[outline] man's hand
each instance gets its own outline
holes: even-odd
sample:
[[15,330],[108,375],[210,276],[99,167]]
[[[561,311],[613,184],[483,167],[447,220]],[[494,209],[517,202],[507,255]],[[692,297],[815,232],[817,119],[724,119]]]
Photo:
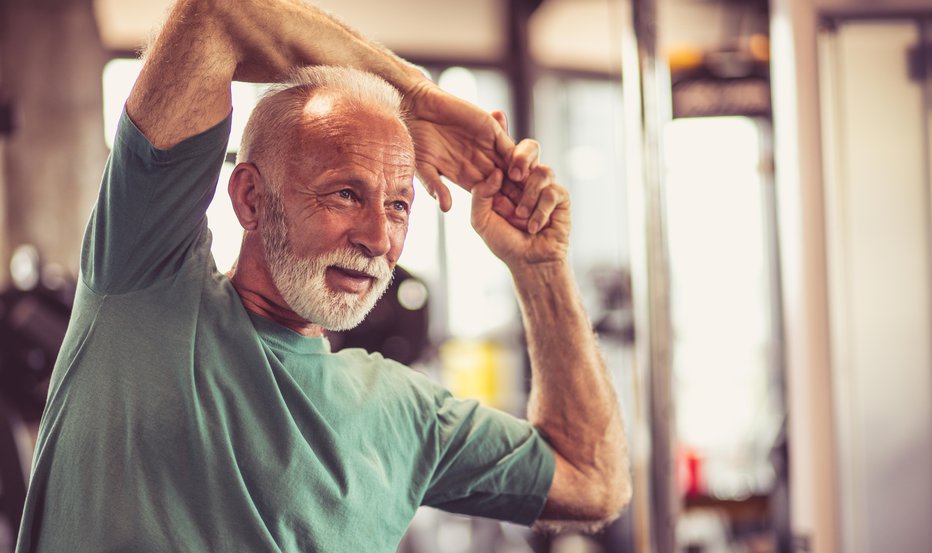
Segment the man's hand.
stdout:
[[[554,183],[554,175],[548,166],[539,165],[540,146],[535,140],[525,139],[518,143],[512,150],[506,166],[508,177],[496,170],[473,188],[472,224],[493,252],[511,267],[511,262],[537,263],[560,260],[565,257],[570,229],[569,200],[567,190]],[[507,119],[502,111],[494,111],[490,114],[503,132],[508,132]]]
[[[536,140],[530,139],[523,139],[512,150],[507,166],[501,169],[508,170],[503,177],[501,192],[505,199],[499,198],[493,201],[493,208],[515,226],[522,230],[528,230],[530,216],[538,202],[542,191],[542,186],[547,184],[546,180],[540,179],[527,180],[533,170],[539,166],[540,146]],[[504,112],[498,110],[491,112],[491,116],[507,134],[508,124]],[[541,220],[536,223],[534,232],[543,227],[546,221]]]
[[446,177],[468,191],[488,178],[497,168],[508,173],[513,181],[521,182],[527,178],[530,168],[537,164],[539,146],[535,141],[525,140],[516,145],[508,135],[504,114],[495,111],[490,115],[475,106],[444,91],[430,81],[421,81],[405,94],[405,103],[408,110],[408,125],[415,143],[418,176],[431,195],[438,199],[442,211],[448,211],[453,203],[450,193],[440,176]]
[[544,165],[536,165],[521,187],[513,182],[503,183],[503,173],[497,169],[486,179],[472,188],[472,225],[494,254],[504,261],[513,272],[525,266],[564,260],[568,249],[570,226],[569,195],[565,188],[555,183],[552,170]]

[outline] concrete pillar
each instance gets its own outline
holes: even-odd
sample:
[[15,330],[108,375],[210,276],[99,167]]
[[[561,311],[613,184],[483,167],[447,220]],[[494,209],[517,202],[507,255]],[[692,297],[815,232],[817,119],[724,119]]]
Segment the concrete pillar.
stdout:
[[60,264],[73,274],[77,274],[80,246],[84,228],[99,186],[99,179],[107,154],[103,133],[101,75],[107,57],[99,39],[91,0],[3,0],[0,4],[0,62],[3,91],[13,103],[18,126],[11,135],[0,139],[0,271],[0,284],[8,277],[9,253],[20,243],[33,243],[46,261]]

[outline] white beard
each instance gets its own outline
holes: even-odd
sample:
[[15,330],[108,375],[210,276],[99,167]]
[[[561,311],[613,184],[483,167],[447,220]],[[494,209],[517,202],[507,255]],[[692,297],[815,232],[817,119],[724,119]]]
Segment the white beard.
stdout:
[[[385,257],[372,258],[351,247],[344,247],[309,258],[296,256],[287,232],[287,222],[281,200],[277,193],[270,193],[266,195],[268,201],[265,225],[262,226],[261,235],[272,279],[288,306],[298,315],[307,321],[333,331],[348,330],[360,324],[386,290],[391,281],[392,272]],[[374,277],[370,289],[361,294],[357,294],[332,290],[327,284],[325,278],[326,271],[331,265],[365,273]]]

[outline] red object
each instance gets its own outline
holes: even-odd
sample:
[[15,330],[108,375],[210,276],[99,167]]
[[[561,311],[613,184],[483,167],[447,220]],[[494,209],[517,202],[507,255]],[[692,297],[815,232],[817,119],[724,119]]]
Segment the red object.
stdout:
[[702,475],[702,467],[703,459],[693,448],[685,448],[681,450],[680,459],[680,471],[682,488],[686,497],[694,497],[703,495],[705,491],[705,487]]

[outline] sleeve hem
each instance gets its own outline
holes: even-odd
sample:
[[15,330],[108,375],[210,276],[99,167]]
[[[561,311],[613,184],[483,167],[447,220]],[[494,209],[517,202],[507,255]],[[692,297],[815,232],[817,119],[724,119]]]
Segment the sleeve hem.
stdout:
[[533,487],[533,492],[529,494],[527,499],[515,518],[518,523],[529,526],[538,520],[545,508],[553,480],[555,469],[555,457],[552,449],[547,444],[546,448],[549,455],[544,458],[538,478]]
[[137,155],[144,159],[149,159],[158,164],[163,164],[199,156],[216,150],[218,142],[223,142],[226,150],[232,125],[232,111],[222,120],[210,128],[187,138],[167,149],[160,149],[154,146],[130,118],[124,106],[118,126],[116,140]]

